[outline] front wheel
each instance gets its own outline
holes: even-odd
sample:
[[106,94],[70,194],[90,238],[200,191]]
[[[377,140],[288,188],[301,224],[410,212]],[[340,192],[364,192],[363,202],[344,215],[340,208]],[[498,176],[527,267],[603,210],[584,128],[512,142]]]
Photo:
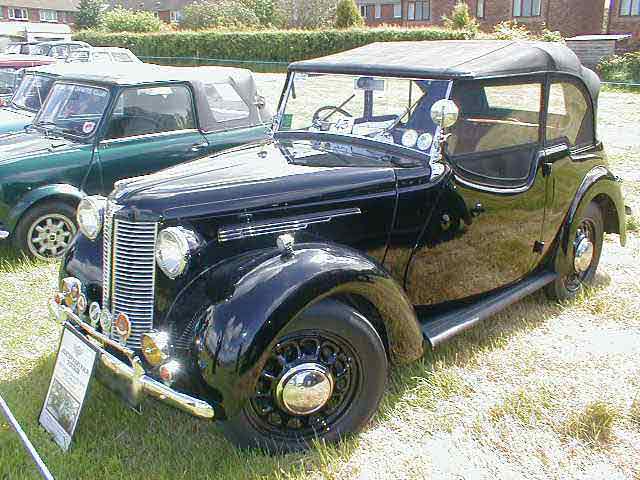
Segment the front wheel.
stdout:
[[277,340],[259,377],[253,396],[238,415],[222,424],[225,432],[231,441],[241,447],[258,447],[274,453],[295,451],[307,448],[313,439],[334,442],[349,434],[361,430],[375,413],[384,391],[387,373],[387,359],[383,342],[373,326],[357,311],[341,302],[326,300],[311,307],[299,315]]
[[32,208],[25,213],[18,224],[14,233],[14,242],[16,247],[31,258],[42,260],[49,260],[58,258],[66,251],[77,230],[74,219],[75,215],[75,209],[67,203],[59,201],[47,201]]
[[568,247],[566,254],[558,247],[555,262],[555,268],[559,275],[557,279],[546,287],[546,294],[550,299],[562,301],[573,299],[582,291],[585,285],[589,285],[593,281],[598,266],[603,246],[604,224],[601,210],[596,203],[592,202],[588,206],[586,210],[580,217],[576,218],[577,226],[571,242]]

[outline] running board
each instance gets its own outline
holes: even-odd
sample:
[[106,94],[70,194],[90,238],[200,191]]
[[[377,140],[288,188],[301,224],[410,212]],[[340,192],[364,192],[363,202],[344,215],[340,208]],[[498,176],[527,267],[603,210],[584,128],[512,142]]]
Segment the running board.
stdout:
[[557,273],[543,272],[534,276],[530,277],[487,298],[471,305],[463,307],[426,319],[422,322],[422,332],[433,348],[477,324],[488,317],[497,313],[512,304],[535,292],[555,280]]

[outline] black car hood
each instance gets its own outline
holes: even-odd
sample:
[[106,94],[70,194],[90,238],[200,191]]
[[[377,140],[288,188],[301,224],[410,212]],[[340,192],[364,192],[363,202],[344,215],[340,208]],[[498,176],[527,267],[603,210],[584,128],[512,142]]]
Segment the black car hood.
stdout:
[[[336,166],[349,164],[348,155],[322,150],[308,142],[295,142],[273,141],[268,143],[239,148],[170,168],[155,174],[119,181],[111,197],[128,210],[161,216],[165,220],[169,219],[231,214],[235,212],[265,208],[271,208],[336,199],[343,199],[347,191],[353,195],[383,191],[395,188],[395,176],[393,168],[378,161],[377,165],[359,166]],[[314,162],[304,161],[312,157]]]

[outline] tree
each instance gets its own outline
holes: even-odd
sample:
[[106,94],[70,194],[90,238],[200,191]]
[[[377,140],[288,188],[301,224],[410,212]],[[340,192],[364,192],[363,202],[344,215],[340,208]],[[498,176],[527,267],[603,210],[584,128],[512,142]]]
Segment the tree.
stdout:
[[344,28],[355,27],[364,25],[364,21],[354,0],[340,0],[337,5],[336,12],[336,28]]
[[445,27],[454,30],[463,30],[468,32],[473,35],[477,34],[479,31],[479,25],[476,19],[471,14],[468,5],[463,1],[459,1],[452,10],[451,17],[443,16],[443,22]]
[[76,14],[76,26],[81,29],[86,29],[95,28],[100,24],[101,16],[106,6],[103,0],[80,0],[77,13]]
[[106,30],[112,32],[155,32],[160,31],[163,27],[163,22],[154,16],[151,12],[145,11],[134,11],[119,7],[108,11],[101,16],[100,26]]

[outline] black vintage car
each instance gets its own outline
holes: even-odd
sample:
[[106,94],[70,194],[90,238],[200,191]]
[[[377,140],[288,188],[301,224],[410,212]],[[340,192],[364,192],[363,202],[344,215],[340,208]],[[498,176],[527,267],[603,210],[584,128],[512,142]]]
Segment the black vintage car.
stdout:
[[619,178],[609,171],[595,124],[599,80],[566,47],[556,44],[497,41],[435,42],[378,44],[291,65],[274,125],[273,138],[142,177],[120,181],[109,197],[87,197],[77,209],[81,233],[63,260],[60,292],[50,306],[54,317],[102,345],[98,375],[135,407],[148,395],[204,418],[223,420],[224,429],[236,444],[285,451],[303,448],[313,437],[332,442],[367,425],[383,394],[389,365],[414,361],[439,344],[534,291],[544,288],[552,299],[570,299],[595,277],[605,232],[618,234],[625,243],[625,211]]

